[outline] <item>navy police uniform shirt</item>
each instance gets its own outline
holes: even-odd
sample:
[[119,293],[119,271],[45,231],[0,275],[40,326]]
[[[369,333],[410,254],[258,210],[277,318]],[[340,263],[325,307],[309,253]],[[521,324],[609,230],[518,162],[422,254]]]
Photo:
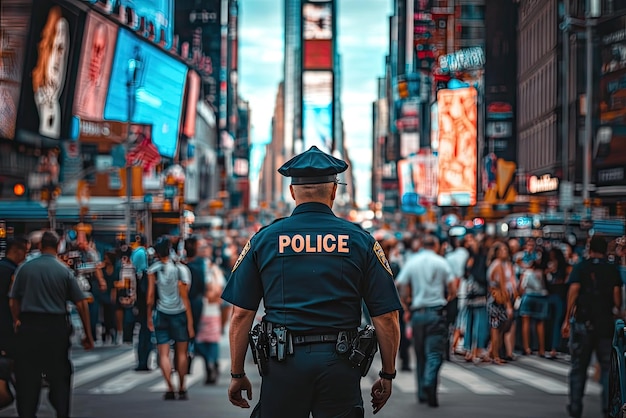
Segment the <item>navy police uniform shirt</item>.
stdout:
[[233,268],[230,279],[222,295],[223,299],[239,307],[249,310],[256,310],[262,298],[266,313],[265,320],[284,325],[293,332],[301,334],[326,332],[358,328],[361,321],[361,300],[364,300],[371,316],[378,316],[401,308],[392,273],[382,248],[372,236],[357,225],[335,216],[331,209],[324,204],[311,202],[298,205],[290,217],[278,220],[262,229],[246,244]]

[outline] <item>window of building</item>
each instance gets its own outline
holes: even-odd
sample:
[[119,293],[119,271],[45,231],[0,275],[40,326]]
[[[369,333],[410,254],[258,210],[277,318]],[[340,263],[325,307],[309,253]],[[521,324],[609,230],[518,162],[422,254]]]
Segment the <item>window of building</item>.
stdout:
[[485,6],[481,5],[461,5],[461,14],[460,18],[470,20],[484,20],[485,14]]

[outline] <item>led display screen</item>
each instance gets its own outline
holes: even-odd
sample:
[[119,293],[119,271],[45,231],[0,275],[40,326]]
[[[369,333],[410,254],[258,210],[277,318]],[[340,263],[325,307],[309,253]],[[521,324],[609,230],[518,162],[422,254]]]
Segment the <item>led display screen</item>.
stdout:
[[330,153],[332,149],[332,135],[333,95],[333,74],[329,71],[323,71],[315,72],[306,70],[303,74],[303,143],[304,149],[308,149],[314,145],[325,152]]
[[87,18],[84,32],[81,56],[78,73],[74,101],[74,114],[81,118],[95,120],[103,120],[104,110],[109,82],[117,35],[117,26],[95,13],[90,13]]
[[0,62],[0,138],[13,139],[15,135],[15,127],[18,109],[23,70],[25,47],[26,47],[31,14],[32,2],[19,0],[2,0],[2,13],[0,13],[0,43],[1,47]]
[[333,39],[332,16],[332,3],[328,2],[320,2],[310,3],[308,2],[303,4],[302,14],[303,20],[302,24],[303,44],[303,68],[306,70],[327,70],[332,69],[333,60],[332,37]]
[[23,135],[25,139],[30,139],[28,133],[54,139],[69,138],[72,115],[72,107],[74,87],[73,79],[77,68],[82,34],[82,12],[61,6],[49,0],[38,0],[33,3],[30,38],[33,44],[27,51],[19,107],[18,138]]
[[[187,66],[166,54],[158,48],[138,38],[126,29],[120,29],[111,74],[111,79],[104,111],[104,119],[123,121],[129,120],[141,124],[153,125],[152,139],[160,154],[171,159],[175,154],[180,124],[182,104],[187,71]],[[134,95],[127,86],[129,78],[135,84]]]
[[444,90],[438,91],[438,118],[439,132],[438,163],[438,206],[468,206],[476,204],[476,198],[477,142],[477,93],[475,87]]
[[418,154],[402,160],[398,161],[399,190],[401,196],[410,193],[416,193],[420,197],[425,199],[434,200],[437,195],[437,157],[431,154]]

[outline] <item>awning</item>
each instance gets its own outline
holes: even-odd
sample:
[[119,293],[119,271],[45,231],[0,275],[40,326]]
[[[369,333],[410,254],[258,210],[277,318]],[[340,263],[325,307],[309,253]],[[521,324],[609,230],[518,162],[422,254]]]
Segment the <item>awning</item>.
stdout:
[[4,200],[0,202],[0,219],[19,221],[44,220],[48,218],[48,209],[42,205],[39,201],[15,200]]

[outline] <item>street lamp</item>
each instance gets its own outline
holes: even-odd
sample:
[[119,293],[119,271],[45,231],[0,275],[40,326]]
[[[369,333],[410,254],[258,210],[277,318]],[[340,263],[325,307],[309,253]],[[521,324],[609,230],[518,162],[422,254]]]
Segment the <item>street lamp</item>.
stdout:
[[127,199],[125,209],[126,237],[125,242],[130,245],[132,232],[131,223],[132,185],[132,168],[128,160],[130,148],[132,118],[134,114],[136,101],[136,90],[138,82],[140,78],[143,67],[143,62],[140,53],[140,47],[136,45],[133,52],[133,57],[128,60],[127,75],[128,112],[127,123],[128,121],[127,132],[127,137],[124,148],[126,159],[126,197]]

